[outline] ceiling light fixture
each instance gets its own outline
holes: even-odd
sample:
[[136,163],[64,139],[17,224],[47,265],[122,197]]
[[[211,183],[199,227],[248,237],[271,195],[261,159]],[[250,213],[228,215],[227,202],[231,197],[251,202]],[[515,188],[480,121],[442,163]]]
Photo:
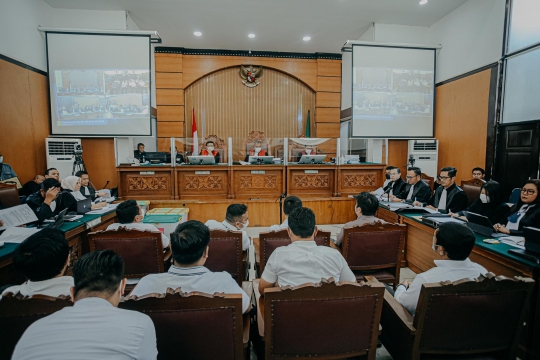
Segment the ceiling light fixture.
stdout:
[[307,36],[303,37],[303,40],[306,41],[310,41],[311,39],[311,37]]
[[420,0],[419,4],[422,5],[427,4],[428,0]]
[[254,38],[255,36],[255,34],[251,33],[247,36],[250,38]]
[[200,36],[203,34],[199,31],[195,31],[194,34],[196,36]]

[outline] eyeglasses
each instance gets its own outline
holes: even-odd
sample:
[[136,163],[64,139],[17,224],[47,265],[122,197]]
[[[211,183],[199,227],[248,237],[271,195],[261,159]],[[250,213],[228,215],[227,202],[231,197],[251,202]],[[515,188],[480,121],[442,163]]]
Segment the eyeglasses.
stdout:
[[452,177],[446,176],[440,176],[436,177],[440,180],[444,180],[449,179]]
[[418,177],[416,176],[406,176],[406,179],[408,180]]
[[521,193],[523,194],[527,193],[525,194],[532,195],[536,193],[537,192],[533,189],[527,189],[523,188],[522,190],[521,188]]

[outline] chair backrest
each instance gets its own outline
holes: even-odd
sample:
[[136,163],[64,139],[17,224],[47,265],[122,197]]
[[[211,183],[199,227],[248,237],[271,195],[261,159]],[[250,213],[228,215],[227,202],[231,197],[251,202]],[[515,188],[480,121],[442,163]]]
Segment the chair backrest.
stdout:
[[468,204],[469,206],[477,200],[479,199],[481,191],[481,187],[485,184],[482,180],[476,179],[471,179],[473,180],[461,181],[461,187],[467,196],[468,200]]
[[15,184],[6,184],[0,183],[0,203],[6,208],[13,207],[21,204],[17,188]]
[[0,304],[0,360],[10,359],[17,343],[22,336],[26,329],[36,321],[57,311],[67,306],[72,306],[73,304],[70,298],[62,296],[57,298],[46,296],[36,295],[31,298],[16,294],[8,293],[3,295]]
[[90,251],[102,250],[109,249],[114,251],[123,258],[125,263],[124,276],[127,278],[140,278],[148,274],[164,272],[164,257],[162,241],[160,232],[143,231],[136,229],[129,229],[121,227],[116,230],[112,230],[93,232],[88,234],[88,241]]
[[434,177],[430,177],[430,176],[424,173],[421,173],[421,179],[429,186],[432,191],[434,190]]
[[174,359],[178,358],[191,359],[223,359],[238,360],[243,358],[243,340],[242,297],[238,294],[223,294],[183,293],[178,289],[174,290],[168,289],[166,294],[150,294],[137,299],[137,297],[128,297],[119,304],[119,308],[137,311],[144,313],[152,319],[155,327],[157,339],[158,359]]
[[[260,242],[260,270],[261,275],[269,258],[275,249],[281,246],[286,246],[291,244],[291,240],[286,229],[278,231],[262,232],[259,234]],[[330,246],[330,232],[318,231],[316,237],[314,239],[318,246]]]
[[363,283],[335,283],[332,279],[316,284],[306,284],[291,288],[269,288],[265,290],[264,301],[264,326],[266,359],[295,357],[332,358],[351,357],[365,355],[369,359],[375,359],[379,325],[384,295],[384,285],[379,283],[370,285]]
[[352,271],[359,270],[366,271],[389,268],[399,268],[405,244],[406,230],[406,226],[398,224],[384,224],[377,222],[373,224],[367,224],[344,229],[342,248],[342,253]]
[[207,260],[206,259],[205,267],[214,272],[219,272],[226,271],[241,285],[244,279],[242,241],[242,231],[215,230],[210,230],[209,256]]
[[520,199],[521,189],[519,188],[514,188],[511,193],[511,195],[509,199],[509,203],[516,204]]
[[205,149],[206,147],[206,142],[211,141],[213,141],[215,146],[214,150],[220,153],[220,160],[222,163],[227,162],[228,153],[227,152],[227,147],[225,144],[224,140],[220,138],[216,135],[209,135],[204,139],[203,146]]
[[423,353],[451,355],[482,354],[503,353],[507,356],[497,358],[515,359],[519,336],[523,325],[534,283],[533,279],[497,277],[493,274],[489,273],[475,280],[469,279],[464,279],[454,282],[423,284],[420,295],[413,324],[416,329],[416,335],[413,350],[413,359],[420,359]]

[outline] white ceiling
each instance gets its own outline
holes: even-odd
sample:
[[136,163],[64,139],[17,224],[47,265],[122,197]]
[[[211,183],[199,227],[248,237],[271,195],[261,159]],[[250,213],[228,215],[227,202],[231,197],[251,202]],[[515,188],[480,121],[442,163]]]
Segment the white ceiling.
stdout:
[[[128,10],[131,17],[142,30],[156,30],[162,37],[164,46],[171,46],[191,48],[299,52],[328,52],[339,53],[342,45],[348,39],[358,39],[369,27],[371,23],[430,26],[464,3],[467,0],[431,0],[425,5],[419,5],[419,0],[43,0],[54,8],[97,10]],[[193,31],[200,31],[204,34],[200,38],[193,35]],[[301,39],[305,36],[311,36],[311,41],[305,42]],[[248,33],[257,34],[253,40],[247,37]]]

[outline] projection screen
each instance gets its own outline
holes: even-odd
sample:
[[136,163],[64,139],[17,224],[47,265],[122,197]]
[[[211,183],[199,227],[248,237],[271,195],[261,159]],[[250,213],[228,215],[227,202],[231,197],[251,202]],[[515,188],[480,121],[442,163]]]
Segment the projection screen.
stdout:
[[62,33],[46,32],[46,38],[50,95],[51,129],[52,135],[101,136],[151,136],[151,86],[150,35],[129,35]]
[[407,138],[434,137],[435,62],[436,48],[418,48],[378,45],[367,45],[353,44],[352,51],[352,137]]

